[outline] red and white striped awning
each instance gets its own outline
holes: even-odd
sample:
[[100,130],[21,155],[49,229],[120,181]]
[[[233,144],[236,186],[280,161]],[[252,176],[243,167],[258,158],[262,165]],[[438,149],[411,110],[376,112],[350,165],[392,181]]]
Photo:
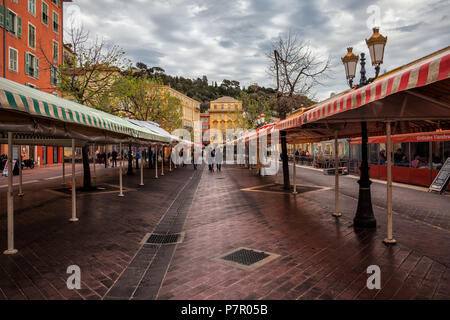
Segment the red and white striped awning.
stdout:
[[424,58],[387,74],[381,76],[375,81],[365,86],[358,89],[352,89],[341,94],[326,100],[320,103],[313,108],[295,117],[286,119],[277,123],[274,128],[281,130],[288,130],[294,128],[298,128],[305,124],[325,119],[347,111],[359,108],[375,101],[383,99],[391,95],[404,91],[425,86],[443,80],[448,79],[450,75],[450,46]]

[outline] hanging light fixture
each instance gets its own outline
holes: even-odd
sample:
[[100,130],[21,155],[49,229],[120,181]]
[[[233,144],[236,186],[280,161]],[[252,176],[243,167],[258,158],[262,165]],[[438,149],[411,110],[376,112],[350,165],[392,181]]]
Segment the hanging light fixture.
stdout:
[[387,42],[387,37],[384,36],[379,33],[379,29],[378,27],[374,27],[372,36],[368,39],[366,39],[366,43],[369,49],[372,65],[375,66],[376,70],[376,76],[374,77],[377,77],[379,72],[379,66],[383,63],[384,49]]
[[344,65],[347,79],[349,82],[351,88],[352,86],[353,78],[355,77],[357,64],[359,57],[352,53],[353,48],[348,46],[347,50],[347,54],[343,57],[341,59]]

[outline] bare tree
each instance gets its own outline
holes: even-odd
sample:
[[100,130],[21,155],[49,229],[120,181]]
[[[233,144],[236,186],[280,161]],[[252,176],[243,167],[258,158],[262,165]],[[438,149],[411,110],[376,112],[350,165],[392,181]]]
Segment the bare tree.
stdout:
[[[89,32],[84,29],[83,26],[78,27],[73,23],[69,28],[65,29],[65,35],[66,43],[70,46],[72,53],[70,57],[63,57],[63,62],[59,65],[58,72],[58,90],[62,93],[65,98],[71,99],[81,104],[108,112],[111,112],[111,88],[115,80],[121,75],[121,71],[129,67],[131,63],[124,56],[125,52],[119,47],[115,45],[108,45],[104,40],[97,37],[92,40],[89,36]],[[84,174],[83,183],[83,189],[92,189],[89,161],[88,146],[82,147],[83,170]]]
[[[299,97],[312,95],[312,88],[319,84],[321,79],[326,76],[330,68],[330,59],[322,58],[316,55],[309,44],[301,40],[298,34],[289,31],[286,35],[279,36],[277,40],[272,43],[272,49],[267,55],[270,61],[269,70],[270,75],[276,79],[276,103],[278,112],[281,119],[285,119],[288,113],[294,109],[297,105]],[[286,131],[281,131],[280,137],[281,139],[283,170],[284,184],[284,189],[290,189],[288,157],[287,152]]]

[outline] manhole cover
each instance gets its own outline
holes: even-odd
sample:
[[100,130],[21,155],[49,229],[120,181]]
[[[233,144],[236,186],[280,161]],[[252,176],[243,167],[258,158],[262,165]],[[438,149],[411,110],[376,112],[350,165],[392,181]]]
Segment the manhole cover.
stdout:
[[182,242],[184,238],[184,233],[168,234],[161,234],[151,233],[153,234],[148,234],[146,235],[141,243],[146,244],[174,244]]
[[[119,186],[112,185],[106,184],[101,184],[103,185],[93,186],[93,187],[89,189],[85,189],[82,187],[77,187],[77,191],[76,189],[78,195],[83,194],[91,194],[106,193],[110,193],[119,192]],[[67,187],[56,188],[51,190],[58,192],[59,193],[63,193],[67,195],[71,195],[72,194],[72,190],[71,186],[67,186]],[[124,190],[128,190],[126,189],[124,188]]]
[[[285,190],[283,185],[275,183],[270,184],[258,186],[257,186],[241,189],[241,190],[245,191],[262,192],[288,194],[292,194],[293,188],[293,186],[290,186],[290,190]],[[315,186],[301,185],[297,185],[296,187],[296,191],[298,194],[321,190],[330,189],[325,187]]]
[[222,259],[231,261],[242,264],[247,265],[247,266],[255,263],[269,256],[269,255],[263,252],[260,252],[252,250],[245,249],[241,249],[239,250],[234,252],[222,258]]
[[279,255],[264,251],[261,251],[248,248],[238,248],[219,257],[214,260],[233,266],[247,270],[252,270],[257,268],[273,260],[279,256]]

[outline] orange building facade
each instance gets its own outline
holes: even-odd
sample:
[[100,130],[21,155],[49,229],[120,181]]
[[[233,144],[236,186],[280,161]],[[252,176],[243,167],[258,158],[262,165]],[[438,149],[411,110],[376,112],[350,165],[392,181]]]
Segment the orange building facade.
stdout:
[[[55,95],[59,95],[56,86],[58,65],[62,63],[63,41],[63,2],[72,2],[63,0],[0,0],[0,72],[2,77],[37,89]],[[58,148],[39,146],[22,146],[21,154],[38,162],[38,166],[62,162],[62,148]],[[7,154],[7,146],[1,145],[1,154]],[[17,156],[18,148],[14,148],[14,156]]]

